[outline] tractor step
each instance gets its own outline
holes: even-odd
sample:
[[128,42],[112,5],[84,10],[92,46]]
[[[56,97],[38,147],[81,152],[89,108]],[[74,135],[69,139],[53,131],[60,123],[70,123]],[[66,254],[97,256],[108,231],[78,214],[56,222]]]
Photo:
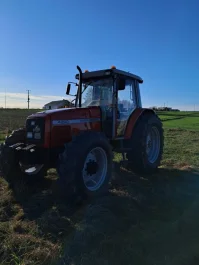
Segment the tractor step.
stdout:
[[114,152],[121,153],[123,153],[124,151],[124,153],[132,150],[132,148],[114,148]]
[[129,162],[127,161],[129,160],[122,160],[119,162],[120,166],[122,166],[127,167]]

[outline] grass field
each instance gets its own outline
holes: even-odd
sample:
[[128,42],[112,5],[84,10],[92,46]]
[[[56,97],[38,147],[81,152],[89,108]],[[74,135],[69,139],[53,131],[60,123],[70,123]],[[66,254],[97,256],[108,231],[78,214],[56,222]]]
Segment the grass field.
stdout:
[[28,110],[22,109],[15,109],[17,110],[12,109],[8,109],[4,110],[5,109],[0,109],[0,142],[4,140],[6,134],[10,133],[13,130],[19,127],[24,126],[25,122],[27,116],[38,111],[40,110],[32,109]]
[[[199,264],[199,255],[198,251],[199,241],[199,208],[199,113],[195,112],[163,113],[157,113],[163,122],[165,133],[165,145],[162,165],[158,173],[149,178],[145,176],[136,176],[131,172],[119,167],[120,156],[116,155],[114,159],[115,163],[115,168],[109,194],[104,197],[91,202],[71,208],[68,204],[59,197],[56,187],[56,172],[50,171],[48,176],[39,187],[33,187],[20,191],[16,194],[9,190],[5,181],[0,178],[0,264],[22,265],[39,264],[62,265],[66,264],[75,265],[83,264],[90,265],[117,265],[121,264],[132,265],[194,265]],[[6,132],[22,125],[27,115],[27,111],[0,110],[0,132],[3,138]]]
[[159,112],[159,115],[162,121],[164,121],[165,128],[173,128],[191,130],[199,130],[199,112],[180,112],[174,113],[176,112],[171,113],[167,112]]

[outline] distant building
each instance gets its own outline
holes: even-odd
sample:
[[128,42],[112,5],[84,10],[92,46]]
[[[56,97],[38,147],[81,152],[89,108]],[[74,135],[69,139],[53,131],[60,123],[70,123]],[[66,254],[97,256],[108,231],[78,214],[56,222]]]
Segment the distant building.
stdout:
[[171,111],[173,109],[169,107],[161,107],[157,109],[160,111]]
[[43,106],[43,109],[49,110],[47,109],[53,109],[66,108],[71,106],[70,102],[68,100],[62,99],[64,100],[53,101],[48,103]]

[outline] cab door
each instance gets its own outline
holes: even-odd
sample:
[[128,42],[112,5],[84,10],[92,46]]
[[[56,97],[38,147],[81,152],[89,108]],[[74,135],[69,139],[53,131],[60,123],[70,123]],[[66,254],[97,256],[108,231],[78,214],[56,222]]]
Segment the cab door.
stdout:
[[128,121],[129,118],[132,113],[136,108],[138,104],[136,98],[136,87],[138,84],[136,80],[132,79],[126,79],[125,82],[125,89],[123,90],[118,90],[118,96],[117,94],[118,102],[117,107],[118,111],[117,120],[117,137],[123,137],[125,132],[125,131]]

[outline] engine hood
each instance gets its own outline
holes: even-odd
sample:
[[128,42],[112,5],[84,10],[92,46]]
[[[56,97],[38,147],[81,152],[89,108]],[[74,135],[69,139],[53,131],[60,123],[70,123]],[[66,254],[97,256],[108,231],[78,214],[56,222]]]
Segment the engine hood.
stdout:
[[50,110],[46,110],[39,112],[36,113],[29,116],[28,119],[38,118],[40,117],[44,118],[47,117],[52,119],[56,118],[65,119],[71,120],[69,119],[74,119],[90,117],[94,116],[95,117],[99,117],[100,113],[100,107],[97,107],[93,106],[95,107],[81,108],[66,108]]
[[73,135],[77,135],[81,131],[93,130],[97,131],[101,131],[101,122],[100,124],[101,116],[101,112],[100,107],[89,107],[87,108],[68,108],[51,110],[43,111],[33,114],[29,116],[26,123],[28,129],[30,133],[32,129],[31,124],[32,123],[36,124],[41,123],[43,127],[42,131],[44,132],[43,136],[44,146],[46,148],[55,148],[63,146],[67,142],[71,141]]
[[76,109],[77,108],[62,108],[60,109],[47,110],[40,112],[36,113],[39,114],[48,114],[46,115],[50,114],[62,112],[68,112],[68,111]]
[[33,117],[34,115],[34,117],[39,116],[37,117],[44,116],[49,116],[55,113],[60,113],[65,112],[65,113],[73,109],[73,110],[77,108],[62,108],[60,109],[46,110],[39,112],[37,112],[29,116],[29,117]]

